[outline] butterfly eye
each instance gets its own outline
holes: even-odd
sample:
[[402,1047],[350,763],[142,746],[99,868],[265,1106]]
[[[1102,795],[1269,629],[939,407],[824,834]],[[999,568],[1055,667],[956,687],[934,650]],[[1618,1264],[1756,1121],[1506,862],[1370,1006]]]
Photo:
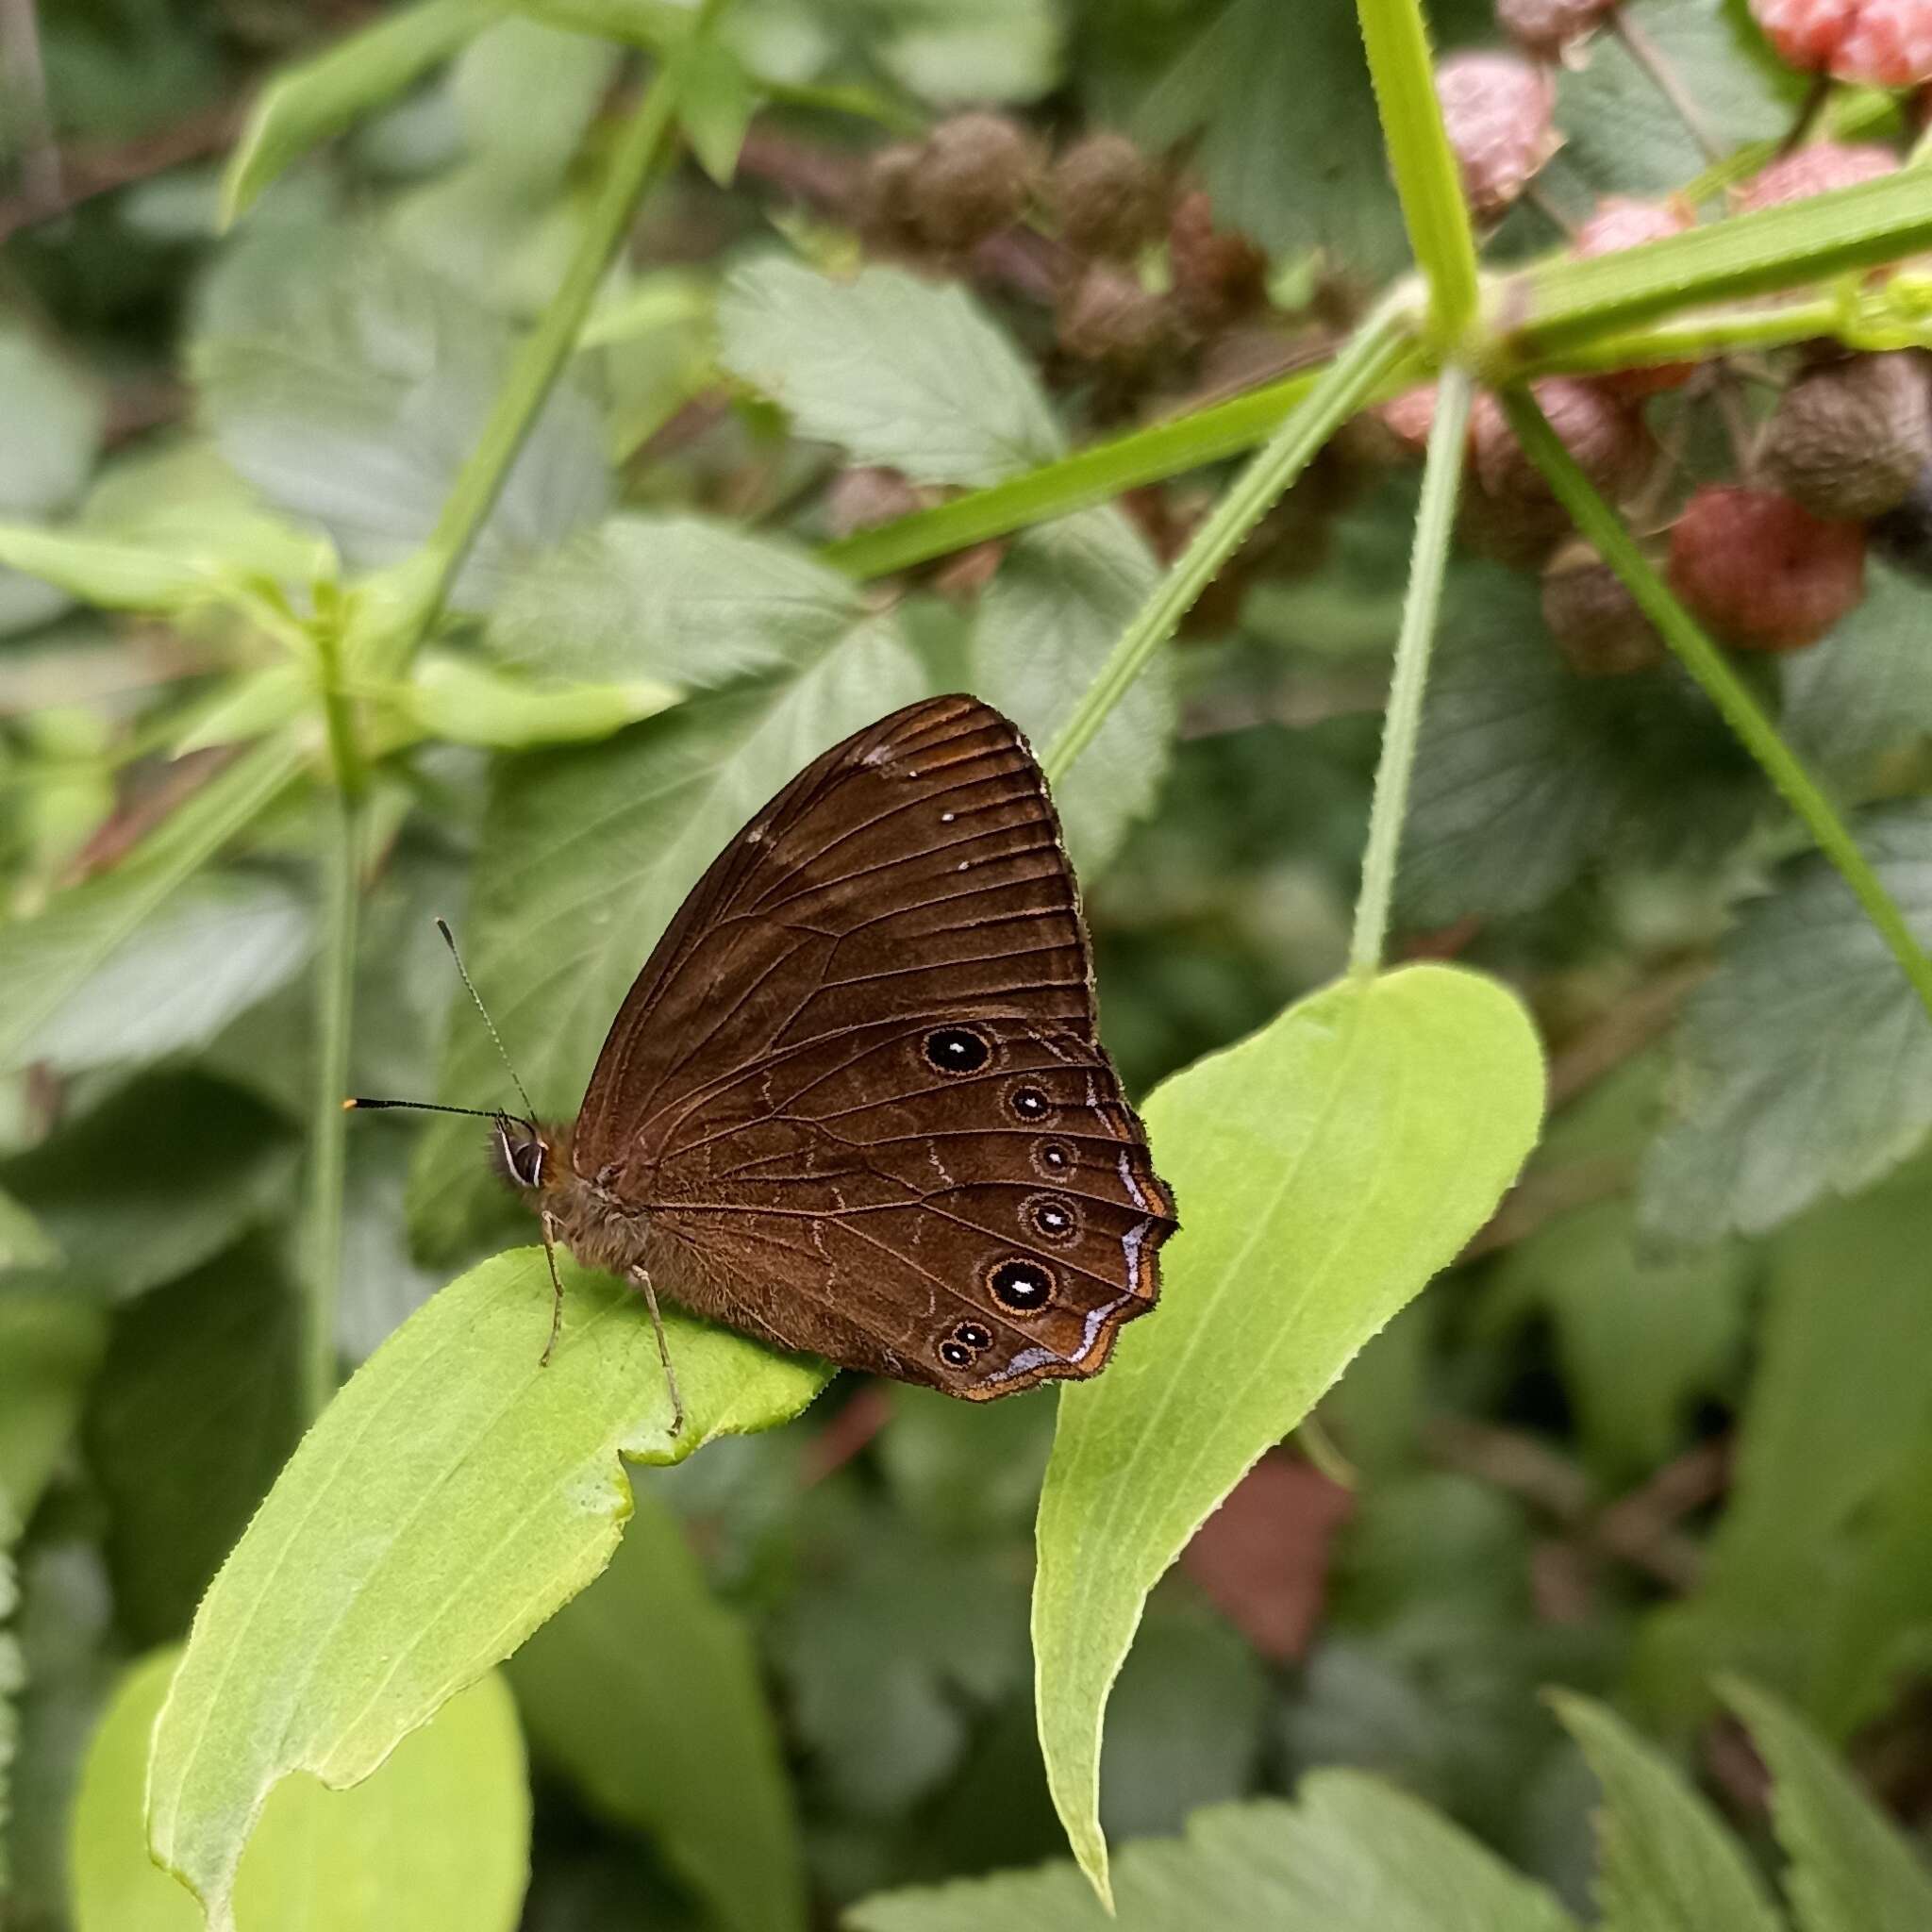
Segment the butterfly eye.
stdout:
[[941,1360],[948,1366],[958,1369],[970,1366],[973,1358],[971,1350],[958,1341],[949,1340],[939,1346],[938,1353]]
[[1029,1199],[1023,1208],[1023,1218],[1041,1238],[1057,1244],[1074,1239],[1079,1229],[1076,1212],[1068,1202],[1056,1195],[1038,1195]]
[[991,1058],[991,1050],[988,1042],[977,1031],[965,1027],[941,1027],[927,1035],[924,1042],[924,1057],[936,1071],[950,1074],[966,1074],[978,1071]]
[[988,1281],[994,1297],[1010,1309],[1023,1313],[1036,1312],[1047,1305],[1053,1293],[1054,1276],[1043,1266],[1028,1260],[1014,1258],[1001,1262],[990,1272]]
[[990,1346],[992,1341],[991,1333],[981,1324],[972,1322],[961,1322],[953,1332],[956,1341],[972,1350],[980,1350]]
[[1048,1096],[1040,1088],[1030,1085],[1023,1085],[1013,1089],[1008,1097],[1008,1106],[1016,1117],[1026,1123],[1037,1123],[1047,1118],[1054,1110]]
[[1031,1151],[1031,1157],[1037,1171],[1045,1178],[1058,1179],[1072,1172],[1074,1159],[1070,1149],[1059,1141],[1048,1140],[1037,1142]]

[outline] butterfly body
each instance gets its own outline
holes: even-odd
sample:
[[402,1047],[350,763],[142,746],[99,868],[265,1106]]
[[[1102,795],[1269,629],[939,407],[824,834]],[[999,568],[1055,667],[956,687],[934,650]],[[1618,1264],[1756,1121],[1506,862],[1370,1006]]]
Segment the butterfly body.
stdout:
[[777,1345],[978,1400],[1100,1369],[1122,1324],[1155,1306],[1158,1246],[1174,1225],[1171,1202],[1096,1033],[1088,944],[1045,782],[1015,726],[977,700],[957,695],[912,705],[827,751],[754,817],[700,880],[643,968],[610,1029],[576,1122],[567,1128],[499,1128],[504,1163],[557,1236],[585,1263],[651,1286],[695,1312]]

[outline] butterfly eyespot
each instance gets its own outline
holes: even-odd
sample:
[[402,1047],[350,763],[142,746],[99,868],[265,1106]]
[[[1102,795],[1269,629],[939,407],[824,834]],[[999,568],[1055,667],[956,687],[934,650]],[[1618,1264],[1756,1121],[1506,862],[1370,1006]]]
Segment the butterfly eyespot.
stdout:
[[950,1340],[941,1343],[937,1352],[940,1357],[946,1365],[958,1369],[970,1366],[973,1358],[972,1352],[969,1348],[958,1341]]
[[1023,1122],[1033,1124],[1047,1119],[1055,1110],[1051,1100],[1039,1087],[1028,1084],[1015,1087],[1008,1095],[1008,1107],[1015,1116]]
[[1055,1279],[1051,1272],[1039,1263],[1022,1258],[1012,1258],[1001,1262],[991,1271],[987,1278],[991,1292],[1004,1306],[1017,1312],[1031,1313],[1043,1308],[1052,1298]]
[[962,1322],[952,1331],[956,1341],[969,1349],[981,1350],[991,1346],[993,1338],[989,1330],[981,1324],[974,1322]]
[[1073,1171],[1075,1162],[1072,1150],[1062,1142],[1052,1140],[1043,1140],[1035,1143],[1030,1151],[1033,1165],[1044,1179],[1060,1179]]
[[978,1071],[991,1058],[991,1048],[981,1033],[967,1027],[956,1026],[936,1029],[924,1038],[924,1056],[935,1070],[947,1074],[967,1074]]
[[1065,1243],[1077,1238],[1079,1227],[1078,1216],[1072,1204],[1058,1195],[1042,1194],[1030,1197],[1023,1206],[1022,1217],[1026,1225],[1042,1239],[1055,1243]]

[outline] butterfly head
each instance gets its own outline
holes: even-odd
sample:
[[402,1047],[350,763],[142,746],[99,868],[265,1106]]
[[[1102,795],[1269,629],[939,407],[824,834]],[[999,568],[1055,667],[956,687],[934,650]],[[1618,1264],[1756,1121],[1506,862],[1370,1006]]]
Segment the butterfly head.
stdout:
[[505,1178],[520,1189],[541,1191],[553,1183],[556,1157],[552,1137],[533,1121],[502,1112],[492,1117],[493,1135],[492,1147]]

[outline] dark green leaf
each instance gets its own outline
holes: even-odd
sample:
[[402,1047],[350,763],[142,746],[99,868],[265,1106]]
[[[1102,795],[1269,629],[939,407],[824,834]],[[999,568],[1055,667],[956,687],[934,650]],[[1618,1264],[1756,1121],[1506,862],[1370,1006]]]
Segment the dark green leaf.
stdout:
[[632,1484],[637,1507],[608,1571],[532,1638],[511,1663],[511,1680],[535,1747],[569,1774],[599,1813],[657,1838],[666,1857],[732,1932],[783,1932],[805,1925],[804,1874],[774,1724],[764,1702],[749,1636],[741,1620],[711,1598],[681,1526],[644,1479]]
[[1900,748],[1932,731],[1932,653],[1926,649],[1924,585],[1874,560],[1868,565],[1865,599],[1815,647],[1793,655],[1784,675],[1782,727],[1794,751],[1808,762],[1855,776],[1877,754]]
[[[1730,1230],[1761,1234],[1827,1194],[1866,1187],[1911,1154],[1932,1125],[1932,1024],[1892,956],[1837,872],[1815,853],[1784,869],[1769,894],[1747,905],[1721,949],[1718,968],[1692,994],[1676,1036],[1672,1118],[1647,1155],[1640,1180],[1641,1215],[1645,1233],[1676,1244],[1703,1244]],[[1856,822],[1855,835],[1922,944],[1932,944],[1932,807],[1918,803],[1870,814]]]
[[68,1446],[105,1342],[107,1324],[98,1307],[58,1287],[38,1291],[10,1290],[0,1294],[0,1516],[23,1528]]
[[[40,522],[64,510],[76,498],[93,463],[105,419],[102,394],[78,370],[11,318],[0,316],[0,392],[8,398],[8,434],[0,441],[0,520]],[[0,567],[0,635],[35,626],[64,608],[68,597],[42,583]]]

